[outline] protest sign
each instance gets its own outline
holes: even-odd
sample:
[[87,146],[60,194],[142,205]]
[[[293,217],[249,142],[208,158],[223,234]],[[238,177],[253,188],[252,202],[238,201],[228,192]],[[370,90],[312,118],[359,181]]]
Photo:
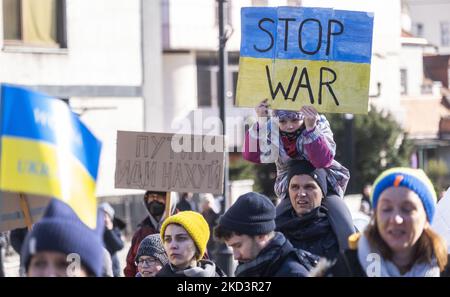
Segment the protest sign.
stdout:
[[125,188],[164,191],[223,194],[224,155],[224,141],[223,136],[210,136],[144,132],[118,131],[117,138],[117,151],[115,181],[115,188]]
[[238,106],[247,107],[254,107],[264,99],[268,98],[272,109],[298,110],[305,105],[310,105],[322,112],[351,113],[367,114],[372,45],[373,17],[371,13],[318,8],[288,7],[247,7],[241,9],[241,42],[239,70],[236,101]]

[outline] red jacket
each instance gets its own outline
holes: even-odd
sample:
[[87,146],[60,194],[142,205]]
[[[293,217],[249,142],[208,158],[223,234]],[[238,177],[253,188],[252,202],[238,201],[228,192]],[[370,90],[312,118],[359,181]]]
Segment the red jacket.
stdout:
[[147,236],[152,234],[159,233],[152,225],[150,219],[146,218],[139,226],[139,227],[134,234],[132,239],[131,246],[128,252],[126,260],[126,266],[124,269],[124,275],[127,277],[135,277],[138,271],[135,262],[135,258],[140,244],[143,239]]

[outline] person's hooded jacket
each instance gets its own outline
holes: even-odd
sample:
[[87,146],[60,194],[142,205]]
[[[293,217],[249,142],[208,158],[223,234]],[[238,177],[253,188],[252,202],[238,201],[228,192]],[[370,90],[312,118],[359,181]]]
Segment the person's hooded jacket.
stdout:
[[[166,217],[165,213],[158,222],[148,210],[143,197],[142,203],[145,210],[148,216],[138,225],[138,228],[134,234],[132,239],[130,248],[127,255],[126,262],[126,266],[124,269],[124,275],[127,277],[135,277],[137,273],[137,268],[135,264],[135,258],[140,244],[143,239],[147,236],[152,234],[159,233],[162,224]],[[177,201],[175,193],[171,193],[172,195],[170,201],[170,214],[176,213],[176,207]]]

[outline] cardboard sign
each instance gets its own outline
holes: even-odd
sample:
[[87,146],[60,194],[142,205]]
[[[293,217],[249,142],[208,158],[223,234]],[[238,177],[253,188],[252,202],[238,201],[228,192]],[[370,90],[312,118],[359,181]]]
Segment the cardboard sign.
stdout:
[[118,131],[117,138],[117,150],[115,180],[115,188],[121,188],[166,191],[223,194],[224,158],[224,136],[211,136],[159,133]]
[[254,107],[264,99],[268,99],[272,109],[298,110],[305,105],[310,105],[323,112],[350,113],[367,113],[372,45],[373,15],[369,13],[317,8],[287,7],[248,7],[241,10],[241,26],[242,30],[239,71],[237,90],[237,105],[243,107]]
[[97,202],[95,190],[101,147],[101,143],[88,129],[63,101],[25,88],[3,84],[1,89],[0,139],[1,151],[0,176],[0,190],[8,192],[51,197],[61,200],[69,205],[83,222],[91,228],[95,228],[97,221]]
[[[2,232],[19,228],[27,227],[24,212],[20,204],[20,198],[18,193],[0,192],[0,232]],[[27,200],[32,223],[38,222],[44,213],[47,206],[51,198],[43,196],[27,195]]]

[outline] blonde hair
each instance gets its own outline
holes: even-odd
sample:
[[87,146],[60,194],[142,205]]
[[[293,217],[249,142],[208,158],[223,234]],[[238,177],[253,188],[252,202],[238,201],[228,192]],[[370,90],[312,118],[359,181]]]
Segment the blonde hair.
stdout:
[[[431,229],[428,224],[424,229],[421,235],[415,245],[415,249],[412,261],[408,266],[408,271],[416,263],[431,263],[434,255],[441,272],[445,269],[448,261],[448,254],[446,241],[438,234]],[[378,229],[376,217],[374,214],[370,223],[364,233],[371,247],[379,251],[382,257],[388,260],[392,260],[393,255],[392,251],[383,239],[382,239]]]

